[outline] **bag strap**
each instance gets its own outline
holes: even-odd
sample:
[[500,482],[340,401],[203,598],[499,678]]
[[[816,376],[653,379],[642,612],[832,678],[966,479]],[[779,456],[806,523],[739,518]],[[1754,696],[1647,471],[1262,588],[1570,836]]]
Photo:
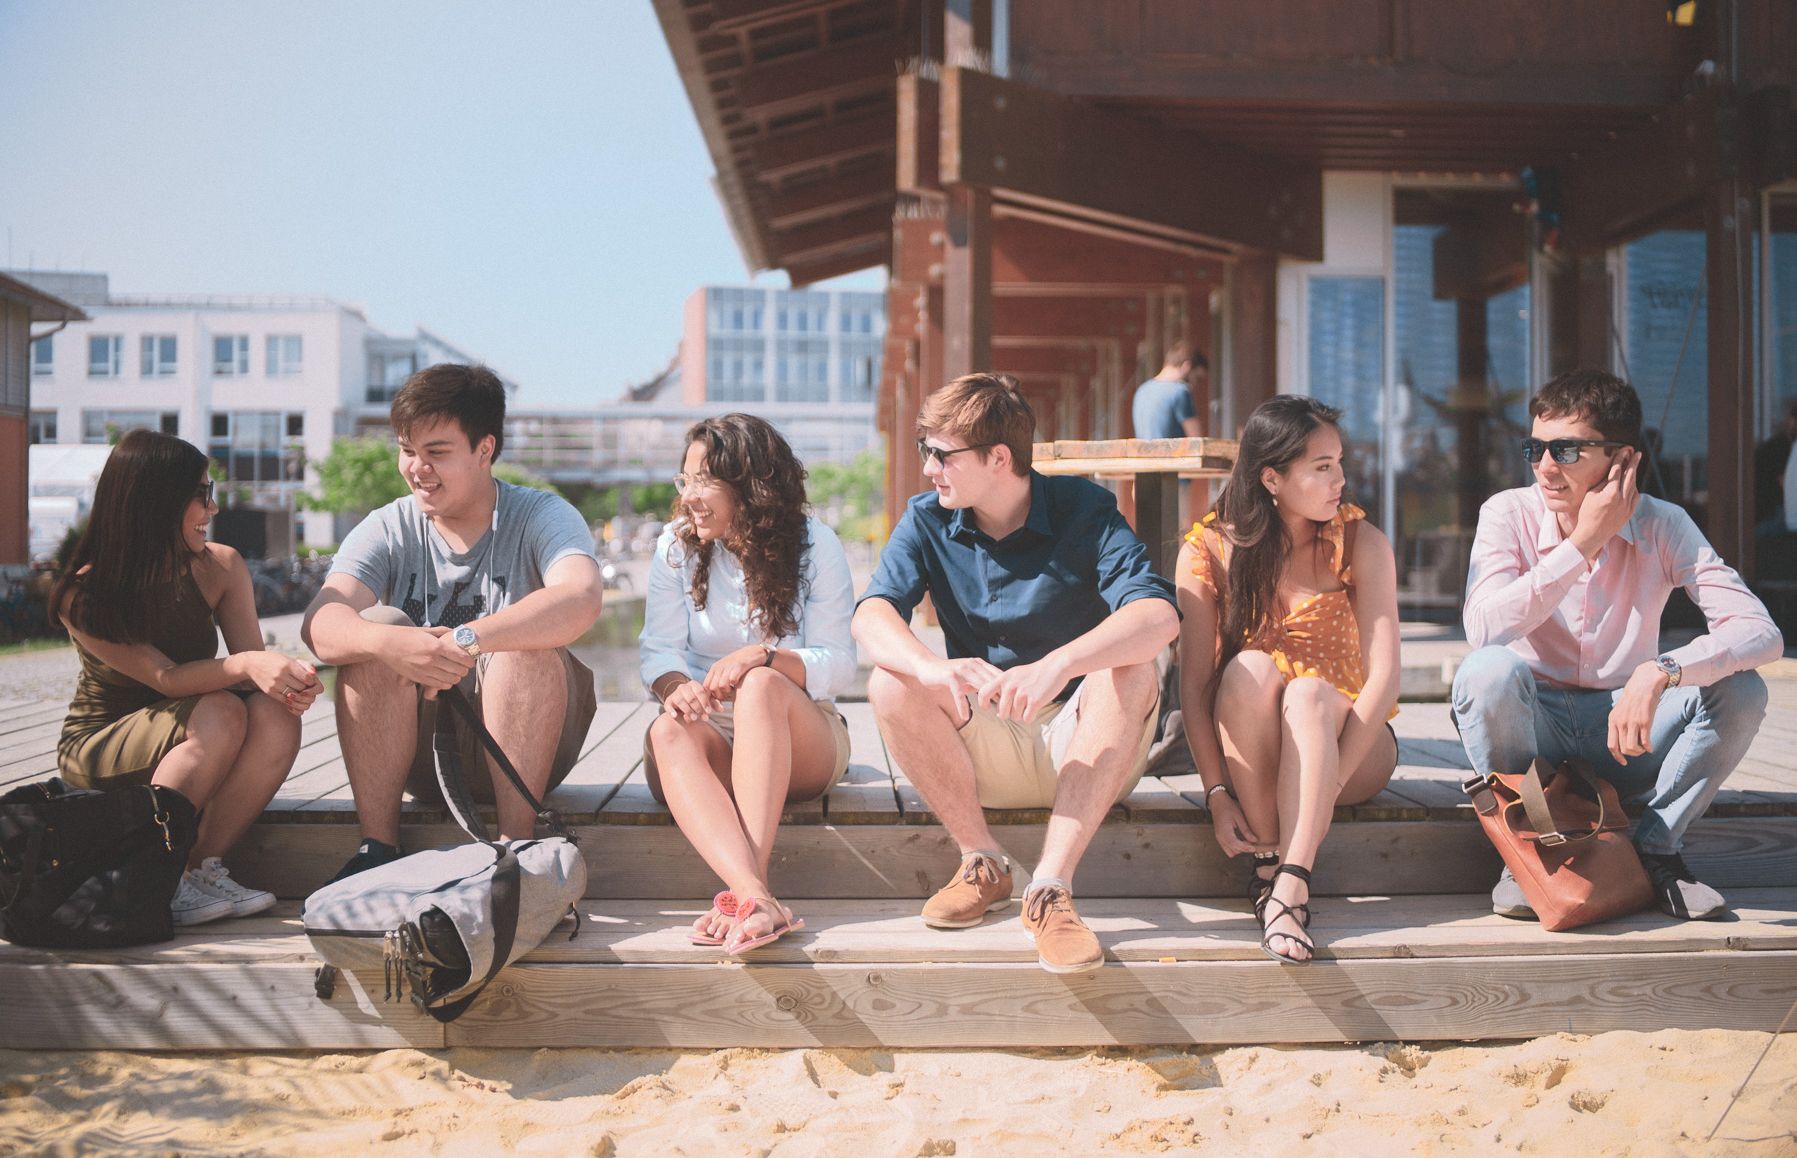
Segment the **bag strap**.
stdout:
[[[1537,758],[1520,780],[1520,794],[1526,814],[1540,844],[1549,847],[1586,840],[1595,836],[1605,828],[1607,821],[1603,792],[1598,791],[1590,769],[1583,761],[1571,760],[1563,762],[1557,770],[1543,758]],[[1599,813],[1596,823],[1587,831],[1572,833],[1562,832],[1545,797],[1544,780],[1550,780],[1557,774],[1571,775],[1592,792],[1598,803]]]
[[488,970],[473,989],[457,1000],[438,1007],[423,1007],[434,1019],[446,1024],[459,1018],[472,1004],[508,962],[515,939],[520,910],[521,870],[517,856],[508,846],[485,841],[500,855],[494,869],[490,892],[493,929],[493,952]]
[[[457,686],[439,692],[438,700],[447,702],[472,730],[515,790],[531,807],[538,821],[556,835],[575,842],[556,811],[546,807],[526,785],[477,712]],[[459,825],[477,840],[487,841],[489,838],[467,791],[458,752],[452,735],[438,729],[433,735],[433,749],[439,786]]]

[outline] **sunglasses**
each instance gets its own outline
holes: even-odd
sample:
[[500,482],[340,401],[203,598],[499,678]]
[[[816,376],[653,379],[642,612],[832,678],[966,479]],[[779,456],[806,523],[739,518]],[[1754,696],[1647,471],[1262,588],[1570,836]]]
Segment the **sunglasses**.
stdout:
[[1522,440],[1522,450],[1527,463],[1539,463],[1545,451],[1558,465],[1571,465],[1578,462],[1583,447],[1615,448],[1626,447],[1628,443],[1619,441],[1587,439],[1557,439],[1546,441],[1530,437]]
[[946,467],[952,455],[974,450],[986,449],[997,444],[979,444],[965,447],[949,449],[933,446],[921,439],[916,442],[917,450],[926,466],[932,457],[939,466]]
[[196,489],[194,499],[204,505],[210,505],[213,501],[215,490],[215,480],[208,480]]
[[692,474],[680,473],[672,477],[677,493],[682,495],[711,487],[718,481],[715,477],[704,473]]

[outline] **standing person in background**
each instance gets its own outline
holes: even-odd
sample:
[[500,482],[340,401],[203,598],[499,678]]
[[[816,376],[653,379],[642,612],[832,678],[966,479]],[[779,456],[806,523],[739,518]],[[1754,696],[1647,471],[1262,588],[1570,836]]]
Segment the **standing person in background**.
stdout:
[[[1640,400],[1631,385],[1601,370],[1572,370],[1545,384],[1530,403],[1531,434],[1520,446],[1535,475],[1536,485],[1499,492],[1481,508],[1471,558],[1463,623],[1474,650],[1457,669],[1451,710],[1474,771],[1520,774],[1536,760],[1584,759],[1625,798],[1646,800],[1633,836],[1663,912],[1684,919],[1717,919],[1728,911],[1723,897],[1696,879],[1680,855],[1682,838],[1744,756],[1766,712],[1769,691],[1755,668],[1779,658],[1783,642],[1766,609],[1711,546],[1683,508],[1638,493],[1642,433]],[[1658,646],[1662,611],[1673,588],[1682,586],[1705,615],[1709,632],[1671,651]],[[1536,918],[1513,874],[1506,867],[1491,895],[1494,912],[1519,919]]]
[[1345,497],[1339,412],[1310,398],[1280,395],[1258,406],[1245,425],[1235,466],[1214,511],[1190,531],[1179,559],[1181,699],[1187,738],[1203,782],[1216,840],[1226,853],[1254,858],[1248,893],[1263,930],[1262,950],[1281,963],[1302,964],[1316,953],[1308,931],[1310,875],[1337,804],[1358,804],[1382,791],[1396,767],[1396,738],[1389,725],[1399,692],[1400,652],[1394,555],[1388,539]]
[[[331,573],[306,612],[301,634],[321,661],[339,666],[336,720],[364,841],[335,880],[398,859],[402,793],[435,799],[432,729],[437,693],[459,684],[517,770],[539,799],[570,772],[596,709],[591,672],[567,651],[601,611],[602,581],[586,520],[560,495],[498,481],[492,471],[504,445],[505,387],[487,367],[445,363],[415,372],[393,398],[390,418],[398,443],[398,468],[411,493],[372,513],[349,534],[333,561]],[[487,767],[489,777],[470,776],[467,786],[476,800],[495,801],[501,837],[524,839],[535,833],[535,814],[489,759],[472,730],[451,719],[464,770]]]
[[[76,787],[103,789],[146,783],[173,788],[201,812],[198,835],[172,904],[174,922],[183,926],[263,911],[275,903],[274,894],[237,885],[219,859],[244,835],[287,776],[299,748],[300,718],[322,689],[311,666],[264,649],[249,572],[236,549],[206,540],[215,507],[205,454],[172,435],[138,429],[124,436],[113,450],[98,480],[91,519],[51,597],[51,606],[69,631],[82,667],[58,746],[59,772]],[[215,658],[221,631],[229,654]]]
[[1202,423],[1197,414],[1195,395],[1208,381],[1208,360],[1186,342],[1178,342],[1167,350],[1162,368],[1154,377],[1137,386],[1132,403],[1134,437],[1141,439],[1199,437],[1203,435]]
[[772,895],[767,876],[780,816],[787,802],[816,799],[847,770],[850,739],[832,698],[852,682],[858,665],[849,626],[854,606],[853,584],[843,548],[832,530],[806,512],[805,472],[782,436],[760,417],[732,413],[697,423],[687,433],[676,518],[662,533],[650,563],[641,664],[644,681],[663,707],[645,736],[645,770],[652,792],[667,804],[684,834],[727,888],[689,934],[695,944],[720,945],[731,956],[772,942],[804,924]]

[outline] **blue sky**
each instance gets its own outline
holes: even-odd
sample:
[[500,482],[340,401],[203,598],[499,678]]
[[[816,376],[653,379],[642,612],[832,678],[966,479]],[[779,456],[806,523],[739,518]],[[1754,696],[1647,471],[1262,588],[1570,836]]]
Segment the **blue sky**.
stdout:
[[[0,264],[109,272],[115,292],[322,294],[364,305],[373,325],[400,333],[420,323],[522,383],[521,406],[590,405],[657,371],[675,351],[682,302],[695,286],[749,280],[711,186],[712,164],[648,0],[457,2],[315,0],[289,3],[0,0]],[[879,286],[883,275],[878,270],[846,278],[847,285]]]

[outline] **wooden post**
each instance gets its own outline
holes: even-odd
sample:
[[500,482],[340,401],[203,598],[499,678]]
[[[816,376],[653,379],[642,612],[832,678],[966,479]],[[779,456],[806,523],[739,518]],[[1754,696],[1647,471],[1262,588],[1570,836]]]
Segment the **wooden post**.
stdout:
[[[1207,437],[1234,437],[1251,410],[1277,393],[1277,260],[1272,254],[1256,253],[1244,257],[1233,265],[1229,279],[1231,340],[1227,384],[1229,406],[1223,409],[1218,429],[1205,429]],[[1213,360],[1213,378],[1219,371]]]
[[948,190],[943,286],[944,376],[947,381],[965,374],[991,368],[992,306],[991,195],[988,189],[957,185]]
[[1487,304],[1486,299],[1463,297],[1456,300],[1458,371],[1454,411],[1457,429],[1457,525],[1464,529],[1476,528],[1480,508],[1486,496],[1487,445],[1486,432],[1489,427],[1489,390],[1486,370],[1489,354]]
[[1179,506],[1179,480],[1176,474],[1170,472],[1141,473],[1134,477],[1134,529],[1145,546],[1151,563],[1157,573],[1172,580],[1182,530]]
[[1750,580],[1754,577],[1752,496],[1753,490],[1754,409],[1752,328],[1745,313],[1752,298],[1746,281],[1753,276],[1752,252],[1754,221],[1745,181],[1734,180],[1718,183],[1705,198],[1707,325],[1709,394],[1709,442],[1706,533],[1719,554]]

